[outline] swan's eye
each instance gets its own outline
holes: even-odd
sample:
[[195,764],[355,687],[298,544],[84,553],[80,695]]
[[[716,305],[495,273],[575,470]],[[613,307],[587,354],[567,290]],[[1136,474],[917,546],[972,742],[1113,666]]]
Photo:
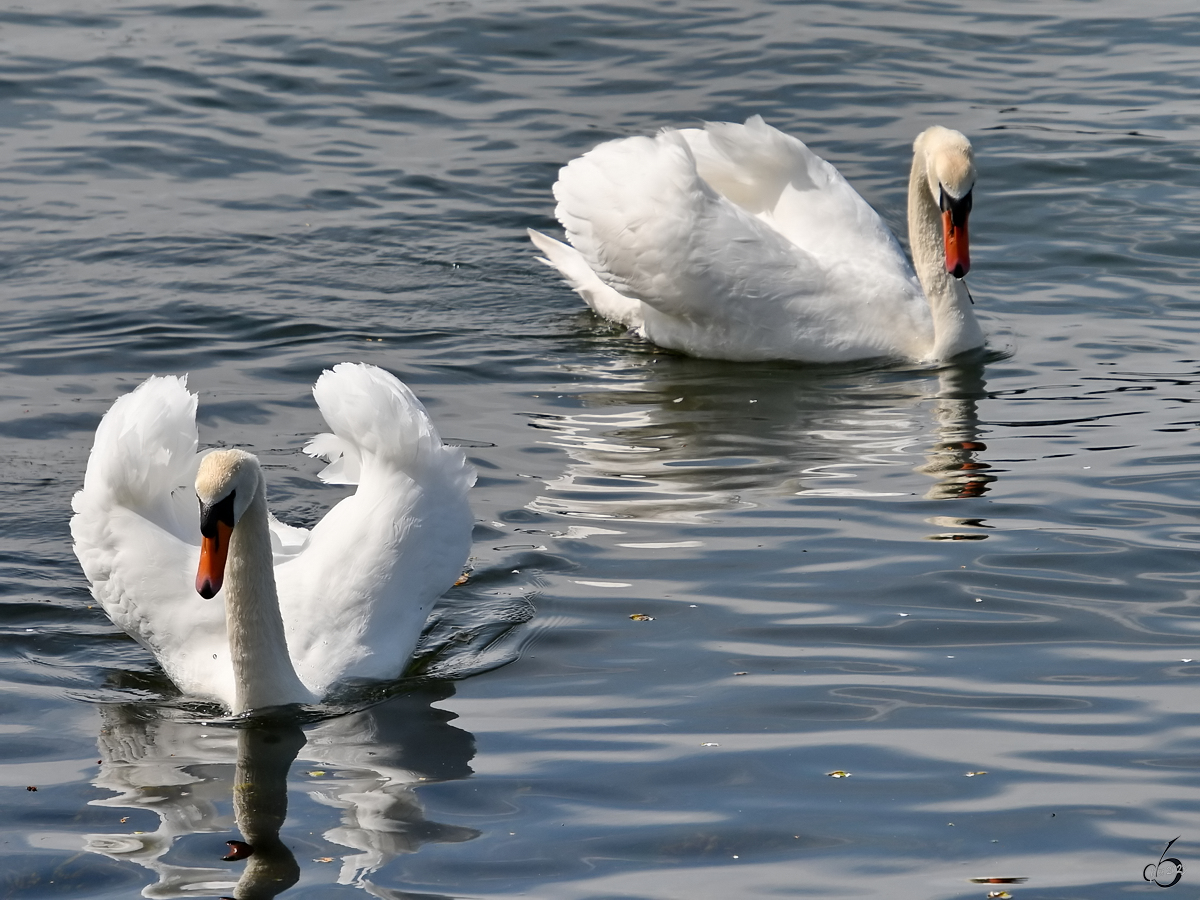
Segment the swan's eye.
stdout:
[[973,199],[973,187],[961,198],[955,198],[947,192],[943,186],[939,185],[939,207],[942,212],[950,212],[954,224],[957,228],[964,225],[972,208]]
[[217,523],[222,522],[230,528],[234,527],[234,502],[235,492],[231,491],[225,498],[211,505],[207,505],[200,499],[200,528],[202,536],[214,539],[217,535]]

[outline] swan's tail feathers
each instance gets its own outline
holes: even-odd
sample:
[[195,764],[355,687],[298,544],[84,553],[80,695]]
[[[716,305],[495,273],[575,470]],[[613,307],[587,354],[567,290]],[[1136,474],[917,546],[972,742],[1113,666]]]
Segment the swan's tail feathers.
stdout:
[[194,505],[193,498],[198,439],[195,421],[197,396],[186,389],[186,376],[154,376],[117,400],[104,416],[98,428],[86,471],[83,490],[76,494],[73,504],[77,512],[90,501],[107,506],[120,506],[136,511],[171,531],[176,531],[174,507],[179,500]]
[[559,272],[570,288],[579,294],[592,310],[603,317],[632,329],[639,329],[644,322],[640,301],[623,295],[602,281],[579,251],[532,229],[526,229],[531,241],[545,256],[538,259]]
[[408,387],[388,372],[369,364],[341,363],[321,375],[313,389],[314,397],[333,433],[316,435],[304,449],[310,456],[326,458],[331,463],[318,476],[327,483],[358,484],[378,471],[402,471],[419,484],[439,484],[465,493],[475,480],[475,473],[460,449],[444,445],[424,407]]

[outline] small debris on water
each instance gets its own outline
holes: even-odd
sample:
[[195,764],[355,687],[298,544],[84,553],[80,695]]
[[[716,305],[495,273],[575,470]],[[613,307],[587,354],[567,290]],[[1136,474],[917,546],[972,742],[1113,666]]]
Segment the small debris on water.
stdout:
[[847,772],[843,770],[835,770],[830,772],[826,773],[828,777],[841,778],[845,778],[850,777],[852,773]]
[[653,617],[645,614],[632,614],[629,618],[634,621],[644,622],[653,621],[654,619]]
[[965,777],[972,777],[989,774],[984,769],[979,771],[970,771],[965,773]]

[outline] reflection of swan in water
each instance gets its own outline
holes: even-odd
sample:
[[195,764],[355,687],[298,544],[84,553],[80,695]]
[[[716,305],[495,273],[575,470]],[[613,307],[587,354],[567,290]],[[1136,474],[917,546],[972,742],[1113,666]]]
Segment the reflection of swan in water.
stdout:
[[927,462],[916,470],[934,478],[936,482],[926,495],[929,499],[963,499],[982,496],[997,479],[989,464],[980,460],[979,455],[988,448],[979,440],[981,428],[976,402],[987,397],[982,365],[966,365],[943,369],[938,373],[939,387],[932,409],[938,441],[926,452]]
[[295,725],[242,728],[237,735],[238,748],[233,797],[235,820],[251,853],[232,893],[239,900],[255,900],[273,897],[295,884],[300,878],[300,868],[293,853],[279,837],[287,815],[287,783],[290,766],[305,743],[303,731]]
[[915,469],[937,480],[926,496],[932,499],[979,496],[995,478],[976,457],[983,448],[976,402],[986,396],[981,363],[946,368],[938,371],[818,371],[781,367],[739,368],[731,380],[728,364],[659,356],[656,364],[594,372],[593,390],[581,394],[586,410],[570,415],[538,415],[529,424],[545,433],[541,442],[564,450],[570,461],[562,473],[546,480],[546,489],[531,505],[536,511],[587,520],[696,521],[715,511],[756,504],[756,495],[789,493],[801,496],[909,496],[925,489],[912,480]]
[[[478,835],[474,830],[426,821],[415,785],[467,776],[474,748],[472,736],[446,723],[450,715],[429,706],[443,696],[402,695],[368,710],[319,723],[303,732],[297,725],[258,725],[235,729],[183,720],[132,706],[105,707],[99,745],[102,763],[95,785],[117,794],[92,805],[136,810],[123,834],[90,834],[87,850],[139,864],[155,873],[158,882],[142,890],[147,898],[169,898],[223,893],[244,900],[274,897],[296,882],[309,859],[297,859],[279,833],[287,814],[290,776],[294,819],[298,805],[305,813],[305,821],[294,828],[310,844],[316,815],[299,796],[340,811],[340,821],[322,832],[331,845],[322,851],[333,862],[339,861],[336,882],[374,890],[369,876],[399,854],[415,852],[423,843],[468,841]],[[212,865],[187,865],[165,859],[179,840],[204,833],[244,839],[255,851],[245,860],[216,865],[225,845],[213,840]],[[158,830],[141,832],[147,812],[159,816]],[[298,755],[303,765],[291,771]]]

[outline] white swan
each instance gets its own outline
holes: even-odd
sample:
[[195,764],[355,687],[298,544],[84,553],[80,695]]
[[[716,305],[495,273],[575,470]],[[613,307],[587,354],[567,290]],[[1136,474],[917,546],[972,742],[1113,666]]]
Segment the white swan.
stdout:
[[884,222],[831,165],[815,155],[802,143],[753,116],[743,125],[711,122],[702,129],[665,130],[655,137],[633,137],[604,143],[562,168],[554,190],[557,214],[572,247],[530,230],[531,240],[593,310],[661,346],[697,356],[741,360],[786,359],[828,363],[883,357],[940,362],[985,343],[962,278],[969,269],[967,223],[975,177],[971,145],[961,133],[935,125],[916,138],[909,187],[908,219],[915,274]]
[[217,700],[236,713],[267,707],[318,702],[336,685],[352,680],[396,678],[403,672],[434,602],[460,576],[470,545],[473,519],[465,496],[475,477],[461,450],[444,446],[422,405],[405,385],[387,372],[369,365],[343,363],[322,374],[312,392],[333,433],[314,436],[304,451],[333,461],[319,476],[326,482],[358,485],[356,493],[340,501],[310,531],[281,524],[267,510],[264,476],[255,456],[237,449],[197,455],[196,404],[182,377],[153,377],[115,402],[98,427],[82,490],[73,497],[73,545],[94,594],[114,622],[153,652],[170,678],[187,694]]

